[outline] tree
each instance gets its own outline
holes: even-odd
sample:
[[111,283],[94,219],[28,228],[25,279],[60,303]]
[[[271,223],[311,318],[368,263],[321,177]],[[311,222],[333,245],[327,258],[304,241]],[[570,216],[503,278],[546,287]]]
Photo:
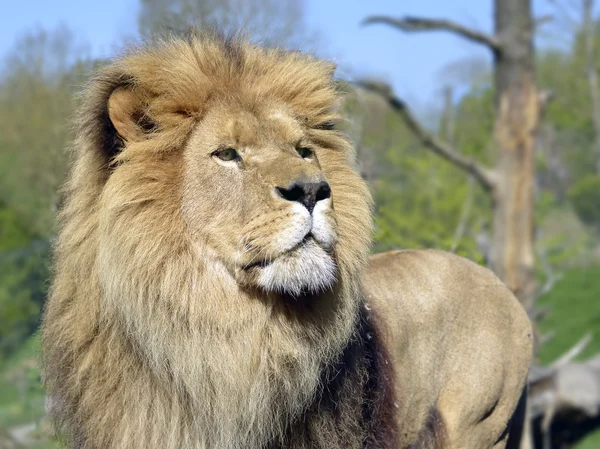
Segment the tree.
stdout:
[[0,76],[0,199],[19,215],[21,221],[27,224],[33,234],[37,236],[47,236],[51,234],[58,200],[58,190],[66,174],[68,157],[66,149],[71,136],[67,123],[74,107],[73,98],[76,87],[81,84],[93,62],[84,58],[84,54],[67,28],[60,28],[54,31],[38,30],[25,34],[6,58],[4,70]]
[[592,146],[595,161],[594,166],[597,174],[600,174],[600,86],[598,78],[597,33],[597,24],[593,17],[595,0],[573,0],[567,3],[560,0],[549,0],[563,20],[573,28],[576,42],[582,49],[584,66],[582,73],[587,81],[587,94],[589,99],[592,124],[595,136]]
[[378,84],[366,82],[360,84],[381,94],[420,140],[425,147],[471,175],[490,195],[493,211],[492,267],[504,282],[512,289],[528,311],[532,312],[535,295],[534,258],[534,142],[542,111],[546,98],[537,88],[535,78],[535,62],[533,41],[534,25],[530,0],[495,0],[495,31],[492,35],[477,31],[448,20],[428,19],[409,17],[397,19],[384,16],[375,16],[365,19],[364,24],[384,24],[406,32],[443,30],[459,35],[490,50],[494,60],[495,118],[493,137],[493,151],[496,161],[491,169],[477,160],[466,155],[447,142],[433,135],[419,122],[406,103],[390,90]]
[[38,324],[41,307],[45,294],[48,271],[47,259],[49,247],[47,240],[34,240],[30,232],[24,224],[20,221],[15,212],[0,202],[0,324],[0,356],[17,348],[24,338],[31,334]]
[[91,67],[91,61],[81,59],[82,53],[71,33],[65,27],[53,31],[39,30],[25,34],[6,57],[3,71],[0,76],[0,355],[20,347],[20,343],[37,328],[47,286],[50,239],[53,232],[54,214],[59,201],[59,187],[63,182],[67,167],[70,132],[67,122],[73,110],[73,93]]
[[569,192],[570,199],[578,215],[583,222],[593,227],[597,230],[600,230],[600,175],[589,175],[582,178],[575,183]]
[[202,27],[216,27],[226,33],[236,33],[241,29],[248,33],[255,39],[267,44],[275,44],[281,47],[296,48],[304,46],[312,40],[304,22],[303,0],[292,0],[284,2],[271,0],[142,0],[140,16],[138,22],[141,35],[148,36],[166,32],[185,33],[191,26]]

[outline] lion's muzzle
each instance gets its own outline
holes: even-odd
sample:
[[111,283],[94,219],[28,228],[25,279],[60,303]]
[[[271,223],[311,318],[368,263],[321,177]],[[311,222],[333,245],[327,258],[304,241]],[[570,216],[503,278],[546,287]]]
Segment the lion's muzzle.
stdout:
[[332,203],[331,192],[327,183],[303,186],[304,194],[293,189],[301,189],[296,185],[290,186],[284,193],[292,204],[273,213],[265,214],[258,224],[255,219],[245,228],[240,245],[238,280],[245,284],[251,284],[265,290],[296,295],[305,292],[317,293],[332,286],[336,279],[337,269],[333,254],[337,238],[337,228]]

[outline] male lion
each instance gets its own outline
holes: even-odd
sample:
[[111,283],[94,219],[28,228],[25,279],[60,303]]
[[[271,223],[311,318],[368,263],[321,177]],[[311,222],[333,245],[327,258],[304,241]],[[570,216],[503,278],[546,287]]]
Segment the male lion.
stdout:
[[74,164],[68,183],[56,247],[56,272],[44,317],[43,336],[44,377],[51,404],[50,411],[70,446],[82,449],[320,448],[504,448],[516,421],[513,417],[523,391],[531,355],[531,331],[528,319],[511,293],[487,270],[458,257],[434,251],[396,252],[373,257],[361,283],[368,259],[371,232],[370,195],[354,167],[352,148],[335,129],[333,65],[302,54],[261,48],[239,41],[198,34],[186,40],[175,38],[132,52],[100,71],[88,87],[79,112]]

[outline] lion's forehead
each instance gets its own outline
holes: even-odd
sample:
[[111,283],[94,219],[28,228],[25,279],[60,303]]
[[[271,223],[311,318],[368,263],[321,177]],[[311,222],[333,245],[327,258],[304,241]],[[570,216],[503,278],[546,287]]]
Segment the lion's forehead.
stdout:
[[274,143],[295,144],[306,138],[306,132],[299,120],[279,105],[270,105],[259,107],[259,105],[251,109],[233,105],[223,105],[209,111],[206,117],[198,124],[198,132],[206,143],[214,145],[229,145],[243,147],[259,145],[263,146]]

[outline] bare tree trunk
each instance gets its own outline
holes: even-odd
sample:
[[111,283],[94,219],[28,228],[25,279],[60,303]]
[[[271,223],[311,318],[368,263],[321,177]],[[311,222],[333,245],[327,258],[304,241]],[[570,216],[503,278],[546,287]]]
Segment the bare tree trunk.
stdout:
[[538,92],[535,83],[533,37],[533,24],[530,0],[495,0],[496,35],[502,44],[501,50],[495,52],[496,120],[494,138],[498,156],[496,182],[492,191],[494,206],[492,267],[502,280],[511,288],[529,312],[533,309],[535,294],[534,261],[534,177],[535,173],[534,158],[535,136],[540,116],[540,105]]
[[537,90],[535,82],[535,63],[533,42],[534,24],[532,16],[531,0],[495,0],[495,32],[492,36],[445,19],[430,19],[407,17],[398,19],[382,16],[368,17],[364,24],[381,23],[409,32],[441,30],[451,32],[475,43],[485,46],[494,54],[496,102],[496,119],[494,137],[497,159],[496,166],[490,169],[470,158],[464,156],[448,142],[434,136],[418,121],[405,103],[384,86],[372,83],[361,83],[364,87],[377,92],[386,98],[389,105],[401,115],[407,125],[417,136],[425,147],[467,172],[491,194],[493,202],[493,235],[491,257],[492,267],[503,281],[512,289],[528,311],[532,313],[535,297],[534,258],[534,179],[535,171],[534,158],[535,140],[543,97]]

